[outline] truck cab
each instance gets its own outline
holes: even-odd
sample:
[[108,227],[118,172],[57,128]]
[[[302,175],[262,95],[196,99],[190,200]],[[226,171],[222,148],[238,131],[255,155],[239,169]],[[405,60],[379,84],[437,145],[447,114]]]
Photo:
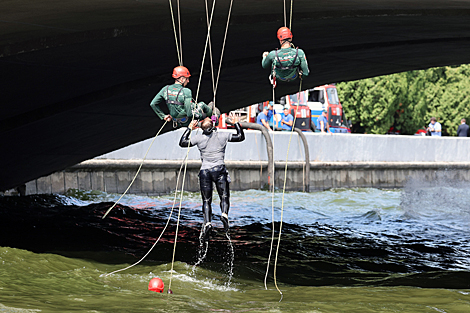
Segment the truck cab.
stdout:
[[312,130],[314,130],[318,127],[317,122],[318,118],[322,113],[323,109],[327,111],[328,120],[331,132],[336,133],[351,133],[349,122],[346,119],[341,103],[340,103],[337,91],[336,86],[332,85],[324,85],[317,87],[302,92],[307,99],[307,105],[311,111],[311,122]]

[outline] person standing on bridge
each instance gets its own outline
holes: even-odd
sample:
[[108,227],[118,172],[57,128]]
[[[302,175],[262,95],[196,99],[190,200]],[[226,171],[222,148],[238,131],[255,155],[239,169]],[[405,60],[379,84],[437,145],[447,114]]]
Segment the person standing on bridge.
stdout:
[[318,130],[322,133],[330,133],[331,135],[331,129],[330,131],[328,120],[327,112],[325,109],[321,112],[323,113],[318,117],[317,122],[317,130]]
[[461,119],[461,125],[458,126],[457,132],[457,136],[462,137],[469,137],[469,127],[466,123],[466,121],[465,119]]
[[265,106],[262,111],[258,114],[256,123],[261,125],[265,127],[270,131],[272,131],[272,130],[269,124],[270,119],[268,117],[269,107],[267,106]]
[[192,121],[180,139],[179,146],[185,148],[191,147],[197,145],[201,155],[202,165],[200,169],[199,176],[200,189],[202,197],[203,203],[202,209],[204,218],[204,223],[200,234],[205,241],[209,238],[212,228],[211,220],[212,216],[212,207],[211,207],[214,182],[220,199],[221,219],[225,232],[228,232],[229,226],[228,214],[230,205],[230,194],[229,185],[231,181],[224,162],[225,152],[227,142],[240,142],[244,140],[245,136],[237,117],[232,114],[230,117],[230,123],[234,125],[237,132],[236,134],[223,132],[218,132],[214,126],[214,122],[209,118],[204,119],[201,124],[202,134],[198,133],[190,137],[191,131],[195,129],[198,121]]
[[281,48],[280,50],[277,49],[270,52],[265,51],[262,56],[262,67],[266,69],[268,68],[272,69],[272,73],[270,77],[271,83],[276,87],[276,78],[285,82],[289,82],[297,79],[300,75],[307,76],[309,75],[309,71],[306,56],[303,50],[298,48],[294,48],[292,41],[293,35],[289,28],[285,27],[281,27],[277,32],[277,36],[280,42]]
[[[179,66],[174,68],[172,76],[175,80],[174,84],[163,87],[150,104],[150,105],[159,118],[169,122],[173,120],[175,127],[180,126],[188,126],[192,119],[199,121],[203,120],[207,117],[211,117],[215,120],[218,120],[218,115],[220,115],[220,111],[216,108],[212,102],[207,105],[204,102],[194,103],[192,99],[192,93],[190,89],[185,87],[189,82],[190,72],[185,66]],[[163,104],[165,104],[170,114],[167,114],[159,107]]]
[[429,124],[427,129],[428,133],[430,133],[431,136],[441,136],[442,134],[442,129],[441,125],[437,120],[435,117],[431,117],[430,124]]
[[291,131],[293,126],[294,119],[292,115],[289,112],[288,106],[283,108],[283,113],[281,117],[281,130],[284,131]]

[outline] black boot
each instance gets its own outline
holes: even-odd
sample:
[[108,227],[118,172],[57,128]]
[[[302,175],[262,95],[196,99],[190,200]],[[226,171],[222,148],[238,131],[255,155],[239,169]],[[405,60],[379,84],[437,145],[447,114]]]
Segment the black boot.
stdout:
[[228,214],[226,213],[222,213],[221,217],[220,218],[221,222],[222,221],[225,233],[226,232],[230,231],[229,230],[229,225]]
[[209,240],[212,232],[212,226],[211,222],[208,222],[204,225],[203,226],[201,232],[201,237],[204,241]]

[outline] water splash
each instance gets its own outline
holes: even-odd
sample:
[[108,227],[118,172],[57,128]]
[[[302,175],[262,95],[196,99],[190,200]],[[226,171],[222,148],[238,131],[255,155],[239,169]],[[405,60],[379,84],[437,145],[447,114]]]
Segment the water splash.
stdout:
[[230,236],[228,232],[226,232],[225,235],[228,240],[229,251],[228,256],[228,260],[227,265],[228,269],[227,274],[228,272],[228,280],[225,285],[228,287],[231,285],[231,281],[233,276],[234,256],[234,250],[232,242]]
[[204,261],[207,256],[208,249],[209,245],[209,240],[204,240],[202,228],[199,237],[199,246],[197,252],[197,259],[196,263],[192,266],[192,269],[191,274],[194,274],[197,267]]

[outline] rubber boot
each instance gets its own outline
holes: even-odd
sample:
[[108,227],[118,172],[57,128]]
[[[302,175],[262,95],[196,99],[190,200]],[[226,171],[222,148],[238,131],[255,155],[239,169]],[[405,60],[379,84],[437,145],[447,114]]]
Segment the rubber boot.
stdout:
[[228,214],[226,213],[222,213],[220,219],[222,221],[224,230],[226,233],[229,231],[229,225]]
[[207,222],[203,227],[201,231],[201,236],[204,241],[205,241],[209,240],[212,232],[212,226],[211,222]]

